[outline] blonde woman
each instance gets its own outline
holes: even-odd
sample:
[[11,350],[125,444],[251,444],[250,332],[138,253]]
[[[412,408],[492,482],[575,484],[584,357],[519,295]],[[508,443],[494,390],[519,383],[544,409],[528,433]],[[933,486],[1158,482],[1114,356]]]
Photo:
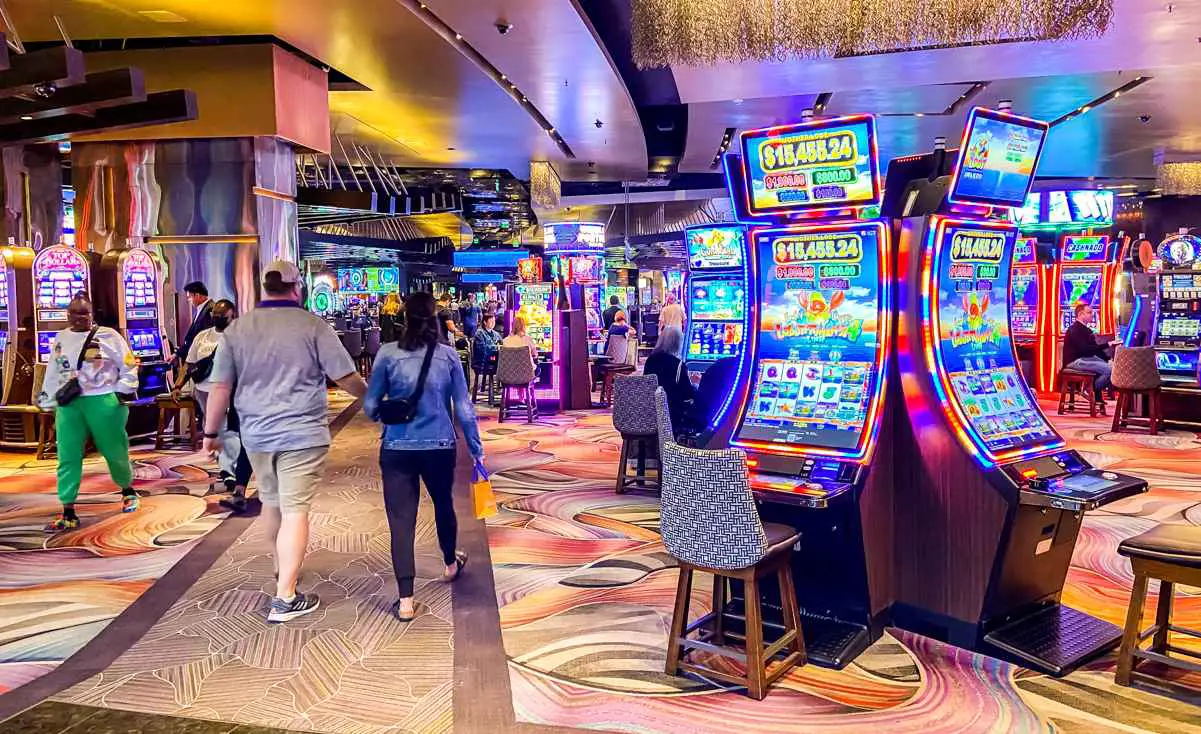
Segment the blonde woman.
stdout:
[[391,343],[399,340],[399,332],[403,325],[403,304],[398,293],[388,293],[380,310],[379,320],[381,343]]
[[501,343],[501,347],[506,347],[525,346],[530,350],[531,358],[537,364],[537,349],[532,339],[527,333],[527,327],[524,318],[520,316],[515,316],[513,320],[512,327],[509,335],[504,338]]

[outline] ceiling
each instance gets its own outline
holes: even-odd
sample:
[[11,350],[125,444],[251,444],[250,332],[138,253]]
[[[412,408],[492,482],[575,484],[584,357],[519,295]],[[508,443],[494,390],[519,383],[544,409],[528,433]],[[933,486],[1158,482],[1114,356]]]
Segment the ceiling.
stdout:
[[[530,159],[553,160],[563,180],[638,180],[647,177],[647,135],[629,88],[641,89],[621,38],[623,13],[608,13],[619,25],[602,39],[590,20],[598,6],[626,7],[630,0],[424,0],[424,11],[417,0],[255,0],[237,3],[184,0],[6,0],[16,28],[26,42],[59,38],[51,16],[58,14],[74,39],[272,35],[366,87],[366,91],[331,91],[331,127],[340,137],[373,145],[399,166],[506,169],[526,179]],[[1042,177],[1153,177],[1155,153],[1161,150],[1201,154],[1201,122],[1191,95],[1201,81],[1201,3],[1169,3],[1165,0],[1116,0],[1113,23],[1106,37],[1086,41],[1014,43],[831,59],[670,68],[674,98],[686,107],[687,130],[677,168],[683,173],[709,172],[727,129],[741,130],[795,120],[820,98],[828,101],[825,114],[877,113],[882,160],[929,149],[936,135],[956,141],[970,106],[1010,99],[1018,112],[1052,121],[1143,75],[1149,82],[1053,128],[1040,170]],[[155,22],[142,11],[173,11],[180,22]],[[551,124],[572,156],[543,127]],[[496,28],[501,21],[512,27],[503,35]]]

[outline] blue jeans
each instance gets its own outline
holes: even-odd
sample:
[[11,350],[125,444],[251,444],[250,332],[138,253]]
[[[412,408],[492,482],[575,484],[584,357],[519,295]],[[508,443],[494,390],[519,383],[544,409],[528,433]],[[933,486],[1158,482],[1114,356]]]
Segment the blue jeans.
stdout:
[[1110,385],[1112,369],[1111,363],[1098,357],[1085,357],[1074,360],[1067,368],[1083,372],[1087,372],[1097,375],[1094,384],[1096,395],[1100,396],[1102,390]]

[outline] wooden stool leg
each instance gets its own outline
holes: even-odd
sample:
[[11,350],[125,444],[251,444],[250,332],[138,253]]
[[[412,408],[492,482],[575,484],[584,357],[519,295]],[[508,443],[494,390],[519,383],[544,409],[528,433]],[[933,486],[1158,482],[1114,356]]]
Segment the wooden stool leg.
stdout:
[[623,494],[625,490],[628,462],[628,455],[630,444],[630,440],[623,437],[619,461],[619,468],[616,487],[616,494]]
[[160,406],[155,441],[155,449],[160,451],[163,447],[163,435],[167,422],[167,414],[165,406]]
[[684,631],[687,627],[692,578],[692,568],[682,564],[679,568],[679,576],[671,626],[668,642],[668,651],[665,671],[669,675],[678,675],[681,659],[684,653],[682,641]]
[[1128,397],[1126,391],[1118,391],[1114,406],[1113,415],[1113,419],[1111,427],[1112,432],[1120,432],[1123,420],[1125,416],[1125,408]]
[[472,397],[471,399],[473,404],[478,402],[478,393],[480,385],[481,377],[480,373],[476,372],[474,375],[472,391]]
[[1149,412],[1149,421],[1150,435],[1157,435],[1161,418],[1161,405],[1160,401],[1161,393],[1160,389],[1156,389],[1148,392]]
[[1134,663],[1133,652],[1138,643],[1148,583],[1148,577],[1145,571],[1136,570],[1128,612],[1119,653],[1115,680],[1116,684],[1126,686],[1130,684]]
[[1065,407],[1067,392],[1067,385],[1065,379],[1060,375],[1059,384],[1059,398],[1057,411],[1059,415],[1065,414]]
[[727,581],[724,577],[715,574],[713,578],[713,593],[714,631],[713,644],[720,645],[725,645],[724,620],[724,610],[727,603]]
[[761,610],[761,599],[758,582],[753,569],[744,580],[746,616],[746,668],[748,695],[755,700],[763,700],[765,693],[765,670],[763,656],[764,651],[763,638],[763,622]]
[[1097,415],[1097,407],[1095,392],[1091,383],[1086,382],[1082,388],[1087,394],[1086,396],[1088,401],[1090,417],[1095,418]]
[[526,389],[527,417],[527,423],[531,424],[534,423],[535,417],[535,392],[533,387],[527,386]]
[[1156,618],[1157,630],[1153,637],[1151,650],[1165,655],[1169,639],[1169,626],[1172,612],[1174,584],[1168,581],[1160,580]]
[[801,657],[797,662],[798,666],[806,664],[806,653],[804,639],[799,616],[799,605],[797,600],[790,561],[786,560],[781,565],[778,575],[781,596],[785,630],[786,635],[790,630],[795,631],[795,639],[789,647],[792,652],[799,653]]
[[194,409],[189,409],[189,437],[191,449],[193,452],[199,450],[198,434],[197,429],[198,420],[197,419],[197,411]]

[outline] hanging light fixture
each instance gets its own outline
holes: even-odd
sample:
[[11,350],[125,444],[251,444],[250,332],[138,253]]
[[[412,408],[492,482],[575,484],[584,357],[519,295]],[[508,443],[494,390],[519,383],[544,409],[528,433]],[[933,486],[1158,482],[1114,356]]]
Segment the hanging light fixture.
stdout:
[[908,50],[1020,41],[1093,38],[1105,34],[1113,15],[1113,0],[868,0],[633,0],[633,58],[639,68],[830,57],[843,57]]

